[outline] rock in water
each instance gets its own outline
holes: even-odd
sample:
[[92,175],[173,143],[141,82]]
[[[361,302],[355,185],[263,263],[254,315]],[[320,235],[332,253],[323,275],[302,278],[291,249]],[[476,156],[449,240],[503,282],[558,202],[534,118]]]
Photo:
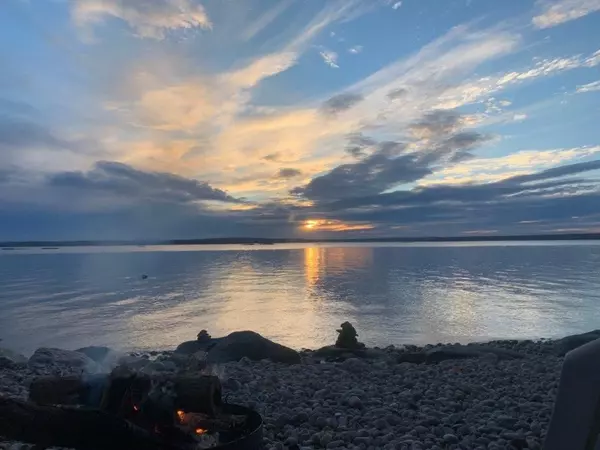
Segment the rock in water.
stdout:
[[29,358],[28,365],[31,369],[42,368],[50,366],[56,368],[62,368],[80,370],[86,370],[92,372],[96,372],[96,365],[94,361],[84,354],[79,352],[53,348],[43,348],[43,347],[36,350],[33,355]]
[[222,363],[232,361],[238,361],[244,357],[254,360],[268,359],[272,361],[293,364],[299,363],[301,359],[299,353],[292,349],[276,343],[266,338],[255,332],[249,331],[234,332],[225,337],[216,340],[216,344],[208,350],[207,361],[210,363]]
[[336,347],[349,349],[353,349],[364,348],[364,344],[358,342],[357,338],[358,334],[355,329],[348,321],[341,324],[341,329],[336,330],[339,334],[335,344]]
[[26,357],[11,350],[3,348],[0,348],[0,368],[10,368],[20,366],[25,366],[27,363],[27,359]]

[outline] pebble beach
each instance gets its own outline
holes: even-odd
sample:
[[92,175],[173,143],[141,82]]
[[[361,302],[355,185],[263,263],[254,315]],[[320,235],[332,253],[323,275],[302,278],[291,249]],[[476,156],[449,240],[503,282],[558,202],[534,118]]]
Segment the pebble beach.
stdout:
[[[439,346],[388,348],[378,350],[379,358],[350,357],[336,361],[328,361],[312,351],[302,351],[300,364],[273,363],[267,360],[253,361],[247,358],[214,366],[223,383],[223,392],[227,401],[253,407],[262,414],[265,422],[264,435],[264,449],[327,449],[331,448],[371,450],[380,449],[432,450],[453,449],[541,449],[551,414],[563,358],[555,353],[555,341],[496,341],[476,346],[479,350],[488,348],[494,351],[475,358],[448,359],[435,363],[402,362],[406,355],[444,348]],[[82,366],[76,362],[70,366],[63,361],[32,361],[27,364],[4,364],[0,371],[0,395],[27,399],[28,383],[39,375],[76,373]],[[179,359],[171,352],[157,354],[152,355],[128,355],[132,358],[145,359],[158,370],[176,370]],[[4,441],[0,439],[0,449],[23,450],[31,448],[30,444]],[[505,357],[504,351],[509,352],[520,357]]]

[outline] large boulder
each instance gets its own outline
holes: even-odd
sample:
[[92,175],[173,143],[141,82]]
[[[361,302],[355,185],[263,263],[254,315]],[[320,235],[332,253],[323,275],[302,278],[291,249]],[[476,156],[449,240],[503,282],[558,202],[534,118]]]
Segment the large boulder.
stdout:
[[587,343],[600,338],[600,330],[594,330],[589,332],[581,334],[571,335],[555,341],[556,352],[558,356],[563,356],[570,351],[575,349]]
[[268,359],[275,362],[279,362],[291,364],[299,363],[301,359],[299,353],[292,349],[276,343],[266,338],[255,332],[249,331],[234,332],[222,338],[214,340],[217,342],[208,350],[207,357],[207,363],[222,363],[232,361],[238,361],[244,357],[254,360]]
[[28,365],[27,364],[28,359],[24,356],[9,349],[0,348],[0,369],[5,368],[9,368]]
[[62,368],[66,369],[93,372],[97,371],[97,366],[94,361],[84,354],[79,352],[53,348],[45,348],[43,347],[36,350],[33,355],[29,358],[28,365],[31,369],[36,369],[48,367],[60,369]]

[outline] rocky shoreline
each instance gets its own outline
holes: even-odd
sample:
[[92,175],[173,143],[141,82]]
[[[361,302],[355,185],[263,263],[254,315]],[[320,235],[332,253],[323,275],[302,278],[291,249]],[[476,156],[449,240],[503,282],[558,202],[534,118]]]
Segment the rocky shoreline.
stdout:
[[[381,449],[478,449],[541,449],[551,414],[564,354],[569,350],[600,336],[598,331],[556,340],[526,341],[494,341],[482,344],[415,346],[347,349],[331,346],[316,350],[295,351],[271,342],[255,333],[243,332],[234,339],[220,338],[218,351],[211,357],[211,349],[205,355],[206,369],[219,373],[227,401],[251,406],[261,413],[265,421],[265,449],[316,449],[329,448],[370,450]],[[0,395],[26,399],[30,381],[39,375],[63,375],[102,370],[111,356],[111,364],[129,364],[145,371],[174,371],[190,354],[180,349],[172,352],[119,355],[101,347],[76,350],[38,349],[30,359],[0,348]],[[23,450],[31,448],[29,444],[3,441],[0,436],[0,449]],[[280,362],[260,358],[271,351]]]

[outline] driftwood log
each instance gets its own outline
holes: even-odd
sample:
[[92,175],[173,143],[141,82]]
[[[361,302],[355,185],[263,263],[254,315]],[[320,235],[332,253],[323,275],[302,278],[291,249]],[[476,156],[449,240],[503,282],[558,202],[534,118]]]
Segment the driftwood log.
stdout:
[[175,442],[148,431],[116,416],[97,409],[92,409],[69,407],[60,407],[40,405],[0,396],[0,435],[8,439],[29,442],[44,447],[58,446],[83,450],[191,450],[193,446]]

